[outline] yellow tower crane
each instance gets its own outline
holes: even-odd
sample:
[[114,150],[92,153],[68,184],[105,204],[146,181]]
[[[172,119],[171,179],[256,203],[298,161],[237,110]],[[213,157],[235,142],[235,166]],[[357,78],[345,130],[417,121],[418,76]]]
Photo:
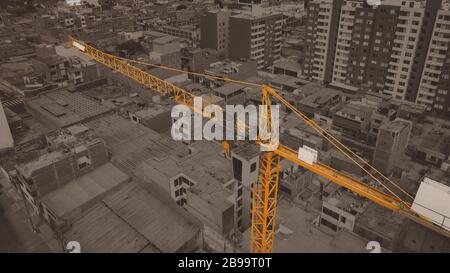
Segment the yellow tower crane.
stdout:
[[[257,181],[253,187],[251,237],[251,252],[256,253],[269,253],[273,251],[279,174],[281,169],[280,160],[284,158],[380,205],[388,209],[398,213],[438,233],[450,238],[450,231],[427,218],[413,211],[411,203],[403,200],[389,187],[384,183],[388,182],[412,201],[414,198],[395,183],[367,162],[288,102],[272,88],[258,84],[239,81],[171,68],[164,66],[118,57],[104,52],[82,41],[70,37],[69,46],[75,48],[111,69],[120,73],[162,95],[169,97],[176,102],[187,106],[195,111],[193,103],[195,96],[191,93],[173,84],[160,79],[142,70],[134,64],[156,67],[167,70],[176,71],[202,77],[241,84],[249,86],[262,88],[262,106],[266,108],[265,118],[260,118],[260,126],[266,126],[266,133],[271,131],[271,98],[275,99],[298,116],[347,157],[382,187],[383,191],[359,181],[339,171],[319,162],[310,164],[298,158],[298,152],[281,144],[272,152],[263,152],[260,157],[260,167]],[[270,141],[264,141],[259,138],[258,144],[270,145]],[[223,143],[227,156],[230,148],[228,143]],[[203,100],[204,106],[208,105],[209,101]]]

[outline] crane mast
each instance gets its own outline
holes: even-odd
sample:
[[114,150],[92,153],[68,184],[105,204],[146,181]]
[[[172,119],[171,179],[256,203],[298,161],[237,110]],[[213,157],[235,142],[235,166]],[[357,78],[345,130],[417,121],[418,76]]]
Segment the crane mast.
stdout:
[[[252,186],[252,212],[251,235],[251,252],[256,253],[272,253],[274,239],[278,190],[279,176],[281,169],[280,160],[285,159],[315,173],[390,210],[398,213],[445,236],[450,238],[450,231],[435,224],[427,218],[418,214],[412,210],[410,205],[396,196],[381,191],[328,166],[319,162],[310,164],[298,159],[298,152],[280,143],[274,151],[264,152],[260,155],[258,179]],[[71,37],[68,45],[77,49],[108,67],[134,80],[164,96],[168,96],[177,103],[185,105],[193,109],[195,95],[173,84],[160,79],[131,64],[133,60],[127,60],[104,52]],[[264,127],[269,134],[271,130],[271,98],[280,96],[272,88],[264,86],[262,90],[262,104],[266,113],[260,116],[260,127]],[[259,136],[258,145],[271,145],[270,141],[265,141]],[[208,101],[203,100],[203,104],[208,105]],[[229,143],[223,145],[229,149]]]

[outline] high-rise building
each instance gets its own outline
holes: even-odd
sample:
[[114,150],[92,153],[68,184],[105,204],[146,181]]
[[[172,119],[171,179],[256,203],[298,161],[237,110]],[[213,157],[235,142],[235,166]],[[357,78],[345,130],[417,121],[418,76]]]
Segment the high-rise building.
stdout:
[[305,51],[304,68],[303,68],[305,76],[320,82],[331,82],[331,78],[334,59],[334,53],[336,46],[336,34],[338,30],[339,16],[341,4],[342,1],[338,0],[334,1],[330,0],[321,0],[309,2],[306,23],[306,30],[307,28],[305,43],[306,41]]
[[201,18],[200,22],[201,36],[200,48],[207,48],[216,50],[219,54],[223,54],[228,57],[229,45],[229,19],[231,15],[231,11],[221,9],[223,10],[215,10],[206,12]]
[[270,14],[257,16],[243,13],[230,17],[230,48],[229,55],[231,59],[238,60],[244,58],[256,61],[258,69],[260,69],[272,65],[275,61],[280,59],[281,55],[282,25],[282,14]]
[[450,42],[449,0],[422,0],[418,1],[406,0],[396,0],[382,1],[380,5],[375,7],[362,0],[335,1],[327,0],[313,0],[308,4],[306,25],[305,58],[302,71],[307,78],[345,89],[356,91],[371,91],[389,95],[398,100],[416,102],[427,106],[428,110],[443,114],[449,113],[446,87],[448,54],[448,46]]
[[340,16],[332,83],[337,86],[345,88],[360,88],[363,84],[366,89],[391,95],[396,99],[405,100],[412,67],[418,46],[420,32],[425,10],[424,1],[391,1],[376,8],[371,7],[363,1],[345,1],[342,6]]
[[450,1],[445,1],[441,6],[437,13],[436,19],[425,63],[416,100],[417,103],[427,106],[427,110],[440,114],[450,116],[450,28]]

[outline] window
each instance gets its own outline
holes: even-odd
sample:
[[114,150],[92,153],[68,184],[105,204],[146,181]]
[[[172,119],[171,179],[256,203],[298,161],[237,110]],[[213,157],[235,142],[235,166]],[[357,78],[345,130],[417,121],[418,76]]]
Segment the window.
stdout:
[[235,158],[233,158],[233,168],[234,178],[239,181],[242,181],[242,163],[239,159]]
[[320,222],[320,224],[329,228],[333,230],[333,231],[337,231],[338,228],[337,227],[335,224],[333,224],[330,222],[322,218]]
[[332,217],[336,219],[337,221],[339,218],[339,214],[325,207],[323,207],[323,213]]
[[255,170],[256,172],[256,162],[255,162],[251,164],[250,171],[252,174]]
[[77,159],[78,167],[79,169],[83,169],[91,165],[91,161],[89,157],[88,156],[84,156]]

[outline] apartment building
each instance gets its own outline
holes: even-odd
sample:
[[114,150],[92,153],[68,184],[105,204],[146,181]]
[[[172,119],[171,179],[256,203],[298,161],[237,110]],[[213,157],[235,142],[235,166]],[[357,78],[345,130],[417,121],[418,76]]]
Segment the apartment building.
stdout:
[[[410,83],[411,75],[416,52],[424,50],[418,48],[421,29],[425,13],[425,1],[402,1],[400,8],[395,34],[394,43],[388,68],[388,73],[385,86],[383,93],[391,95],[397,99],[406,100],[407,89],[412,87],[412,83]],[[408,92],[411,93],[411,88]]]
[[427,110],[442,114],[448,113],[448,93],[445,89],[447,76],[445,67],[450,39],[449,28],[449,1],[445,0],[430,1],[432,0],[408,1],[396,0],[384,1],[375,8],[360,0],[342,1],[315,0],[309,3],[307,11],[305,60],[303,66],[303,73],[306,78],[356,92],[361,91],[369,91],[388,95],[398,100],[416,102],[427,106]]
[[273,63],[281,58],[282,23],[282,14],[254,15],[243,13],[230,17],[230,50],[229,55],[232,60],[249,59],[256,61],[258,69],[273,65]]
[[[345,78],[353,74],[346,75],[354,69],[351,67],[350,54],[359,52],[353,52],[355,42],[360,42],[361,37],[363,41],[360,48],[356,49],[367,53],[368,42],[363,40],[369,40],[370,35],[366,34],[368,28],[360,28],[364,21],[361,21],[359,26],[355,24],[357,15],[357,10],[361,9],[364,4],[363,2],[355,1],[345,1],[341,8],[338,35],[337,34],[336,50],[334,62],[332,82],[339,86],[340,84],[344,84],[351,81]],[[355,62],[355,67],[361,72],[359,61],[356,66],[356,59]],[[356,34],[358,27],[361,33],[357,33]],[[359,39],[353,42],[353,38],[357,38]],[[365,25],[370,25],[367,21]]]
[[421,79],[416,102],[427,107],[427,111],[433,111],[440,114],[449,116],[450,112],[450,88],[449,86],[450,70],[450,2],[448,1],[443,3],[438,11],[426,60],[425,65]]
[[316,81],[323,82],[330,82],[331,80],[334,58],[334,53],[336,46],[336,35],[338,28],[338,22],[341,4],[342,1],[318,0],[309,3],[308,8],[306,23],[305,55],[303,71],[305,76]]
[[425,1],[389,1],[375,9],[369,6],[363,1],[344,1],[341,10],[339,22],[339,30],[337,38],[335,62],[334,63],[332,85],[348,89],[359,88],[391,95],[397,99],[405,100],[412,67],[418,46],[420,33],[425,12]]

